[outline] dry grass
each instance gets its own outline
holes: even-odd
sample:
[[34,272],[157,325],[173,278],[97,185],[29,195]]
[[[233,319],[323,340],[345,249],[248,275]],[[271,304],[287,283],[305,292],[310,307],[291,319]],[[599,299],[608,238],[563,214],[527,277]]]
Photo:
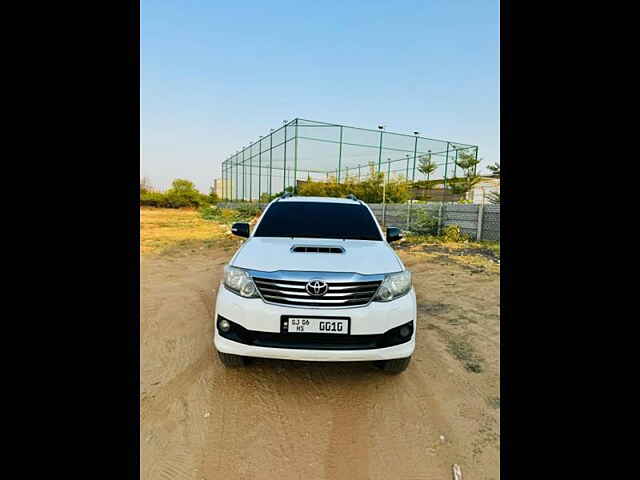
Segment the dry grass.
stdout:
[[499,261],[492,252],[480,244],[446,242],[420,243],[415,244],[400,242],[400,245],[394,245],[394,249],[405,251],[420,257],[453,263],[460,265],[476,273],[482,272],[496,274],[500,274],[500,266]]
[[229,227],[215,222],[203,220],[195,209],[172,209],[148,208],[142,207],[140,213],[141,255],[161,253],[173,248],[186,245],[193,246],[213,246],[217,244],[224,243],[229,240]]

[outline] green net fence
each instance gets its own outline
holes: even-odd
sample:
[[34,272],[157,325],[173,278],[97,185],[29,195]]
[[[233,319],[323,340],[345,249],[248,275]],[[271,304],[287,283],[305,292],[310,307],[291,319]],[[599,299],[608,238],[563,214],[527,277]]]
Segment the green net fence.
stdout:
[[[227,201],[258,201],[287,189],[295,191],[301,181],[333,181],[341,183],[349,179],[355,181],[367,179],[371,171],[384,173],[386,179],[403,179],[415,182],[426,180],[441,180],[442,188],[446,189],[448,180],[459,176],[461,172],[456,161],[461,154],[471,154],[477,160],[478,146],[423,137],[416,133],[412,135],[390,132],[383,129],[375,130],[297,118],[284,124],[228,158],[222,163],[222,198]],[[420,165],[428,161],[432,164],[431,171],[425,173],[420,170]]]

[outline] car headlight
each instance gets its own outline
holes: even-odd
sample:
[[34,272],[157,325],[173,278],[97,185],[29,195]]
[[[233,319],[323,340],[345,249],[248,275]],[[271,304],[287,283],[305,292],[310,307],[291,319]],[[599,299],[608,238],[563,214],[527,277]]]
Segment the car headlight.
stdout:
[[410,271],[406,270],[405,271],[386,275],[386,276],[373,300],[387,302],[404,295],[409,292],[412,286]]
[[227,265],[224,269],[224,285],[233,292],[247,298],[259,297],[258,292],[254,283],[246,271]]

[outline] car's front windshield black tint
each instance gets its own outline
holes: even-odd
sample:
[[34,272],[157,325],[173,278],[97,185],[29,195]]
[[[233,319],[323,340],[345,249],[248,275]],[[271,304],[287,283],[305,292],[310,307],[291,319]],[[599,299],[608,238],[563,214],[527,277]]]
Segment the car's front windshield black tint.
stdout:
[[372,240],[382,241],[381,235],[373,218],[368,209],[360,204],[352,204],[320,202],[299,202],[287,201],[282,203],[276,202],[270,206],[260,223],[254,235],[258,237],[296,237],[319,238]]

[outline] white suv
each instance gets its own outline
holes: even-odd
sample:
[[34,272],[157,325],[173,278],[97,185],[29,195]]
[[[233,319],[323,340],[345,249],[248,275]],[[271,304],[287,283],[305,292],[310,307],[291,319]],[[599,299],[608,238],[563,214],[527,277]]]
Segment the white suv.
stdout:
[[223,364],[227,366],[243,366],[249,357],[256,357],[314,361],[374,361],[386,371],[399,372],[406,370],[415,347],[416,300],[410,273],[388,243],[402,238],[398,228],[388,228],[385,235],[368,206],[351,195],[347,198],[299,197],[286,194],[268,204],[251,234],[248,223],[237,223],[232,226],[232,233],[249,238],[234,255],[224,270],[224,278],[218,290],[215,311],[214,343]]

